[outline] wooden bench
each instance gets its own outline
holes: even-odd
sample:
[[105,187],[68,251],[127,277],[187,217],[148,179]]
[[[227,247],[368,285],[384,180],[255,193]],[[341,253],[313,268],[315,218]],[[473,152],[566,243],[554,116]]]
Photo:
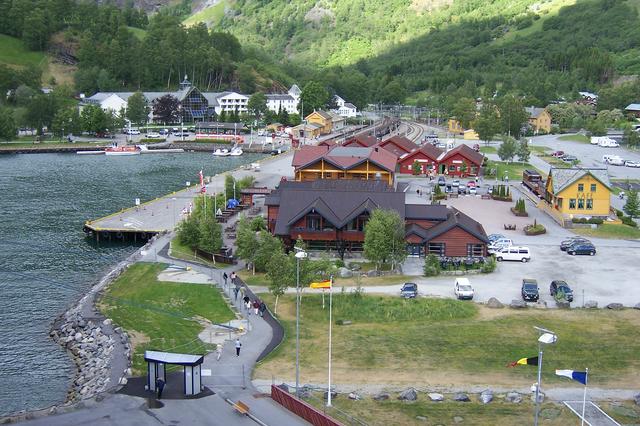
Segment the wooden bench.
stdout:
[[233,409],[238,413],[242,415],[246,415],[248,414],[250,410],[248,406],[244,403],[243,402],[238,400],[238,401],[233,404]]

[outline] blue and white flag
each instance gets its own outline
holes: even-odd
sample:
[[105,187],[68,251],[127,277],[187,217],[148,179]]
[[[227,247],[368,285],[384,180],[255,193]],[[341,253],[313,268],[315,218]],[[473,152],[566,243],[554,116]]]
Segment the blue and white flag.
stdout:
[[587,372],[582,371],[566,370],[555,370],[555,374],[561,376],[567,377],[571,379],[575,380],[585,385],[587,384]]

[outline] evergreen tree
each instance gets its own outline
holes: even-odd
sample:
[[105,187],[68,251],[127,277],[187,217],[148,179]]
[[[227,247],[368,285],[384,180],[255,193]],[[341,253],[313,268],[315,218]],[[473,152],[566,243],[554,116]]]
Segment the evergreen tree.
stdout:
[[530,157],[531,152],[525,139],[522,139],[518,144],[516,154],[520,162],[524,163],[528,161]]
[[502,143],[498,149],[497,153],[499,157],[502,161],[506,161],[510,162],[516,154],[518,146],[514,138],[505,136]]
[[487,144],[489,143],[498,132],[500,128],[500,120],[495,106],[491,103],[484,103],[476,120],[473,126],[474,130],[478,133],[479,138]]
[[640,216],[640,205],[638,197],[638,193],[636,190],[630,189],[627,195],[627,201],[623,208],[624,212],[628,214],[630,217],[634,218]]
[[390,261],[393,268],[397,264],[403,261],[407,254],[406,249],[406,244],[404,240],[404,225],[396,211],[376,209],[372,213],[365,227],[364,255],[367,259],[376,263],[377,269],[384,263]]
[[127,102],[127,106],[126,117],[134,123],[140,124],[144,124],[148,121],[149,108],[146,99],[142,93],[138,91],[129,97]]

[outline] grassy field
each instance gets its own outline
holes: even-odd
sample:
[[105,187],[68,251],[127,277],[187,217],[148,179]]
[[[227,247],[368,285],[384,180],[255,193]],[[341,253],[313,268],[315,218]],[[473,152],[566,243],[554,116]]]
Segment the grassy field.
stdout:
[[[523,357],[535,356],[537,352],[535,325],[554,330],[559,335],[558,343],[546,350],[544,375],[547,385],[569,385],[552,373],[555,368],[591,368],[590,382],[597,386],[634,387],[640,378],[640,362],[636,355],[640,347],[640,317],[632,310],[619,311],[597,310],[495,310],[451,299],[427,299],[405,300],[398,297],[368,296],[355,293],[339,293],[334,296],[334,320],[351,320],[351,325],[333,326],[333,371],[337,382],[356,384],[441,386],[446,387],[463,386],[526,387],[535,381],[536,369],[528,367],[506,368],[508,363]],[[322,310],[321,296],[304,294],[302,299],[301,318],[301,358],[303,382],[323,383],[326,379],[327,324],[328,309]],[[281,378],[291,379],[295,357],[295,296],[287,295],[280,299],[278,311],[288,339],[256,369],[255,376],[262,379]],[[264,294],[264,300],[272,305],[273,297]]]
[[204,328],[202,324],[207,322],[220,323],[236,318],[217,289],[208,285],[183,283],[158,282],[157,275],[167,267],[163,264],[147,263],[139,263],[132,266],[108,287],[107,291],[99,302],[100,310],[129,333],[134,348],[133,359],[134,373],[141,374],[144,370],[144,351],[149,349],[190,353],[205,353],[211,348],[198,339],[198,333]]
[[529,145],[529,147],[530,151],[536,154],[543,154],[551,150],[549,147],[543,146],[537,146]]
[[480,148],[480,152],[482,153],[489,154],[493,154],[497,153],[497,149],[496,147],[488,146],[481,146]]
[[[495,168],[497,171],[497,176],[498,180],[502,180],[506,174],[511,182],[517,182],[522,180],[522,174],[525,169],[536,170],[543,175],[546,176],[546,171],[539,170],[535,167],[528,163],[514,162],[506,163],[508,162],[491,161],[491,168]],[[484,179],[488,184],[491,178],[488,177]]]
[[[373,286],[382,285],[400,285],[405,282],[412,281],[416,277],[400,275],[386,275],[388,276],[372,277],[368,277],[356,276],[349,278],[334,277],[334,285],[336,288],[341,287]],[[257,273],[254,275],[249,271],[242,271],[238,274],[249,286],[257,286],[268,287],[269,283],[268,279],[264,273]]]
[[36,67],[46,65],[46,55],[41,52],[34,52],[28,49],[22,41],[16,38],[2,34],[0,34],[0,63],[9,65],[25,67]]
[[213,25],[207,25],[210,27],[214,26],[221,20],[224,15],[225,7],[225,1],[220,1],[213,6],[204,9],[188,17],[183,23],[184,25],[189,26],[193,25],[197,23],[202,22],[209,24],[215,24]]
[[640,229],[622,224],[618,225],[614,224],[603,224],[594,229],[582,228],[572,229],[575,233],[589,237],[618,239],[640,239]]
[[[530,399],[525,399],[519,404],[508,403],[494,395],[494,401],[485,405],[476,400],[466,403],[450,401],[430,402],[425,394],[419,394],[417,402],[407,403],[392,399],[378,402],[368,398],[357,401],[348,400],[344,395],[332,400],[334,409],[325,409],[319,395],[307,401],[338,420],[346,419],[340,414],[345,413],[371,425],[447,425],[456,424],[454,417],[459,417],[463,419],[460,424],[479,426],[510,426],[522,424],[533,424],[534,406]],[[563,404],[547,402],[542,404],[540,414],[541,424],[554,426],[579,424],[578,417]],[[601,403],[600,406],[617,421],[623,424],[636,424],[640,409],[631,402],[627,401],[621,404]],[[419,421],[418,416],[427,418]]]
[[584,135],[578,134],[570,134],[568,135],[559,136],[558,139],[560,140],[571,141],[584,143],[588,143],[590,142],[590,138]]
[[177,237],[171,241],[170,246],[171,252],[171,256],[175,258],[195,262],[200,263],[206,265],[210,267],[216,267],[216,264],[210,259],[200,256],[196,255],[194,251],[190,250],[187,246],[185,246],[179,242]]

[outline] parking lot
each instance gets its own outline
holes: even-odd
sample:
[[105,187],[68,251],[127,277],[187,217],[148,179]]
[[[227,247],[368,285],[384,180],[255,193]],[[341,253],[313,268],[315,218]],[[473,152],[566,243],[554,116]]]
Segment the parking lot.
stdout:
[[[637,270],[636,262],[640,259],[640,241],[628,240],[591,239],[598,251],[595,256],[571,256],[560,250],[559,245],[562,240],[575,234],[561,227],[547,215],[537,209],[531,201],[527,200],[526,207],[529,217],[517,217],[510,212],[513,202],[503,202],[483,199],[479,196],[462,196],[445,201],[447,205],[454,207],[469,215],[482,224],[487,234],[500,233],[513,240],[515,244],[529,247],[531,251],[531,261],[527,263],[515,262],[500,262],[495,272],[490,274],[468,275],[476,291],[474,301],[485,302],[493,296],[505,304],[515,299],[521,300],[520,289],[523,278],[537,279],[540,290],[540,304],[555,308],[555,302],[549,293],[549,286],[552,280],[565,280],[574,291],[575,298],[572,306],[579,307],[586,301],[594,300],[602,307],[615,302],[630,306],[640,303],[640,287],[633,278]],[[416,276],[414,280],[419,286],[419,294],[446,297],[453,297],[454,276],[430,278]],[[525,236],[522,227],[535,221],[545,226],[547,233],[539,236]],[[368,287],[367,292],[378,292],[399,295],[399,286]],[[420,271],[425,259],[409,258],[407,262],[407,270]],[[409,180],[412,188],[420,186],[429,188],[428,180],[423,180]],[[426,202],[426,197],[420,197],[408,191],[408,202]],[[514,200],[520,198],[518,191],[519,185],[515,183],[512,187]],[[516,224],[516,231],[504,231],[504,224]]]

